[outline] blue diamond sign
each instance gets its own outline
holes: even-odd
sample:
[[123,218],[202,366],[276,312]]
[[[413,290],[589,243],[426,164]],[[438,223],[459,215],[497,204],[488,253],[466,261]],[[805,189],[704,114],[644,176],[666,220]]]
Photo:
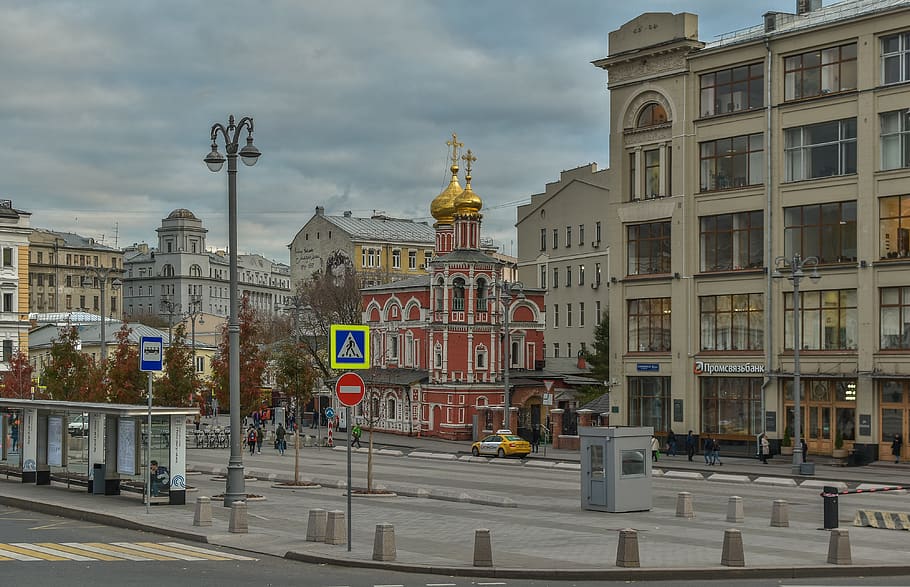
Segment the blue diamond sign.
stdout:
[[333,369],[368,369],[370,365],[370,335],[369,326],[336,324],[330,326],[330,364]]

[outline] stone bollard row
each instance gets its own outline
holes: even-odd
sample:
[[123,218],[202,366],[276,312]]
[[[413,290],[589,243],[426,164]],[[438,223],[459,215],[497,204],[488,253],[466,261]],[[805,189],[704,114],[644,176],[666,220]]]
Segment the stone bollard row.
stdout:
[[474,555],[473,566],[478,567],[492,567],[493,565],[491,534],[489,529],[482,528],[475,530]]
[[212,508],[210,498],[205,496],[199,496],[196,501],[194,515],[193,526],[204,527],[208,527],[212,526]]
[[728,502],[726,521],[733,523],[740,523],[744,522],[743,498],[739,496],[730,496]]
[[328,544],[337,545],[346,544],[347,540],[345,518],[345,513],[341,510],[332,510],[327,513],[327,518],[324,543]]
[[620,530],[616,558],[616,566],[626,568],[639,568],[640,564],[637,531],[630,528]]
[[372,559],[378,561],[395,561],[397,553],[396,550],[394,528],[393,524],[376,524]]
[[695,518],[693,506],[692,494],[688,492],[679,492],[677,497],[676,512],[676,517],[689,518]]
[[323,509],[310,509],[308,515],[308,523],[307,528],[306,541],[319,542],[324,542],[325,538],[327,521],[327,512]]
[[236,501],[231,504],[231,511],[229,523],[229,532],[234,533],[248,533],[248,524],[247,505],[245,501]]
[[773,500],[772,511],[770,526],[773,527],[789,527],[788,501],[784,500]]
[[741,531],[737,529],[726,529],[724,535],[721,561],[721,565],[735,567],[745,567],[744,551]]

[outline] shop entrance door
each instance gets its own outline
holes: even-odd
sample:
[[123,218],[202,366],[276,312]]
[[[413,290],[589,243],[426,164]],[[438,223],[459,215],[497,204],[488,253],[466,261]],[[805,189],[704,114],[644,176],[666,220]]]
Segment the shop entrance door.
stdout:
[[808,413],[807,442],[810,453],[817,454],[829,454],[833,450],[831,418],[831,407],[827,406],[809,406]]

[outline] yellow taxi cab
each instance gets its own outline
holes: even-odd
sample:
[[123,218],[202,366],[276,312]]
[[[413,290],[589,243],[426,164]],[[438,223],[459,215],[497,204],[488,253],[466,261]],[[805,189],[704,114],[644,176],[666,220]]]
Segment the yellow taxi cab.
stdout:
[[497,430],[495,434],[491,434],[472,444],[471,452],[474,456],[478,456],[486,454],[493,455],[502,458],[509,456],[515,455],[523,457],[529,455],[531,451],[531,447],[529,442],[518,436],[513,434],[510,430],[504,429],[502,430]]

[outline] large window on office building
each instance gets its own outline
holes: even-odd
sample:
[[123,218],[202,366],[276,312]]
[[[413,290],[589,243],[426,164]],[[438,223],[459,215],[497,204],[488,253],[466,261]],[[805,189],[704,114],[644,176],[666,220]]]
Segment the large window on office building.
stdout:
[[910,81],[910,33],[902,33],[883,37],[881,41],[882,55],[882,83],[889,84]]
[[786,170],[785,181],[795,181],[856,173],[857,150],[856,139],[856,118],[850,118],[841,120],[785,129],[785,164]]
[[795,100],[857,89],[857,47],[855,43],[845,45],[812,51],[788,57],[784,59],[785,81],[785,100]]
[[856,262],[857,258],[857,246],[856,201],[847,201],[790,207],[784,209],[785,238],[784,253],[788,259],[797,254],[807,257],[814,256],[818,257],[819,263],[835,263]]
[[627,227],[628,243],[628,275],[670,273],[670,221],[660,222],[632,225]]
[[880,341],[882,350],[910,350],[910,287],[885,287],[880,289]]
[[761,377],[703,377],[698,377],[701,399],[702,430],[707,433],[718,434],[754,435],[763,431],[761,415]]
[[753,211],[700,217],[700,271],[725,271],[758,268],[763,266],[763,211]]
[[762,133],[756,133],[700,143],[700,191],[709,191],[730,189],[762,184],[764,173],[764,158],[763,137]]
[[[857,304],[857,293],[855,289],[838,290],[801,291],[801,350],[853,350],[857,349],[858,331]],[[784,295],[785,322],[784,327],[785,349],[793,349],[794,315],[792,292]]]
[[763,297],[761,293],[708,296],[700,296],[700,349],[704,351],[742,351],[747,350],[754,351],[763,350],[764,320]]
[[910,256],[910,196],[892,196],[880,198],[879,202],[880,206],[879,214],[880,230],[880,255],[882,259],[904,258]]
[[910,110],[905,109],[897,111],[888,112],[880,114],[881,130],[881,169],[886,170],[910,167]]
[[628,331],[627,335],[628,345],[627,349],[631,352],[670,352],[671,314],[671,298],[649,298],[628,300]]
[[700,76],[700,103],[702,116],[710,116],[763,107],[764,103],[763,77],[764,73],[763,63],[755,63],[705,74]]
[[671,401],[670,396],[670,377],[628,377],[629,395],[629,426],[651,426],[656,431],[664,431],[669,429]]

